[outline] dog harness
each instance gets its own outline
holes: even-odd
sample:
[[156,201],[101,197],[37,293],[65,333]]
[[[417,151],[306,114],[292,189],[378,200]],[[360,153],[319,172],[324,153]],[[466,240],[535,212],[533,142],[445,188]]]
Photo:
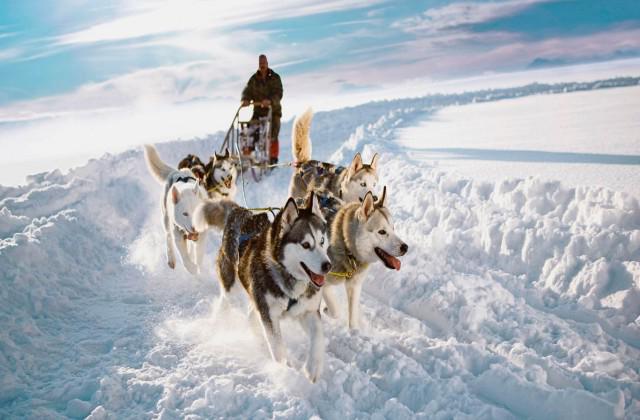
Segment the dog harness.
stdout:
[[212,187],[207,189],[207,192],[215,192],[219,194],[224,197],[227,197],[229,194],[229,192],[223,192],[219,187],[220,184],[217,184]]
[[240,235],[238,242],[238,247],[241,249],[246,242],[252,238],[258,233],[256,232],[251,232],[253,233],[249,233]]
[[347,279],[348,280],[352,278],[358,269],[358,263],[356,259],[353,255],[349,253],[350,254],[346,254],[347,260],[351,266],[352,270],[351,271],[339,272],[329,272],[329,274],[338,277],[343,277]]
[[197,184],[198,180],[197,179],[191,176],[181,176],[176,179],[175,182],[183,182],[187,183],[192,180],[193,182],[194,180]]

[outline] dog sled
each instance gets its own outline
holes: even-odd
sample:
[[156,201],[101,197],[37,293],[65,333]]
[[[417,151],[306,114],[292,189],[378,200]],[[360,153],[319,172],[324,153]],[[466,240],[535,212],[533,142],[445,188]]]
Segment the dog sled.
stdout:
[[[271,140],[270,135],[271,131],[272,111],[271,106],[268,106],[268,115],[255,119],[243,120],[241,117],[241,111],[244,107],[239,107],[227,132],[220,150],[221,154],[226,149],[230,150],[232,155],[235,157],[243,172],[249,170],[257,183],[269,170]],[[261,105],[253,103],[249,106],[261,106]]]

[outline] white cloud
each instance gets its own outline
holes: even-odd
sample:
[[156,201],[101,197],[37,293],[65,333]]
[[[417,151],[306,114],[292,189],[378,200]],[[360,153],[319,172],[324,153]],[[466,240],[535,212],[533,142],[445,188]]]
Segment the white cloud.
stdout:
[[452,30],[463,25],[467,25],[489,21],[497,18],[511,15],[536,3],[544,2],[550,0],[506,0],[508,1],[490,2],[462,2],[454,3],[441,7],[428,9],[422,15],[402,20],[393,24],[393,27],[401,29],[407,32],[416,33],[434,33],[444,30]]
[[60,36],[58,42],[62,44],[76,44],[123,40],[148,36],[212,29],[219,31],[223,28],[281,18],[295,17],[367,6],[382,1],[350,0],[332,0],[328,1],[316,0],[283,0],[275,2],[267,2],[256,0],[242,0],[234,2],[212,2],[200,0],[166,0],[166,1],[150,3],[143,11],[92,26],[86,29]]
[[0,60],[10,60],[20,56],[23,52],[21,49],[17,48],[9,48],[5,49],[0,49]]

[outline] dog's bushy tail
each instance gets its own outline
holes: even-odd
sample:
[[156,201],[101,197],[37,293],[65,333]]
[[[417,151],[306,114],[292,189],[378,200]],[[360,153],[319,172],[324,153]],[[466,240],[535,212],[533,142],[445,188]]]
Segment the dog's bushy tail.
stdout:
[[176,170],[163,162],[160,157],[156,149],[153,145],[146,144],[144,145],[145,151],[145,159],[149,170],[152,175],[162,184],[164,184],[171,173]]
[[313,116],[313,112],[311,108],[308,108],[305,112],[296,119],[292,134],[292,154],[296,162],[305,162],[311,160],[312,149],[310,137],[309,135]]
[[240,207],[238,204],[231,200],[227,199],[215,200],[208,199],[197,206],[192,217],[194,228],[199,232],[203,232],[214,227],[219,230],[223,230],[228,216],[233,210]]

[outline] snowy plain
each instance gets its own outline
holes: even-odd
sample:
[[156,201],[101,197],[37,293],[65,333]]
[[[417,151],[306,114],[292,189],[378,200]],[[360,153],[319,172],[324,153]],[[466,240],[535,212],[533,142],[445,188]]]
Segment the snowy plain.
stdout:
[[529,96],[513,100],[479,103],[441,109],[426,118],[421,124],[398,131],[398,143],[411,149],[413,157],[437,164],[440,169],[478,180],[497,181],[503,178],[524,178],[533,175],[549,180],[561,179],[565,185],[576,186],[581,185],[602,186],[640,196],[640,86],[631,88],[581,92],[569,95],[553,95]]
[[[165,265],[159,202],[163,190],[147,172],[140,148],[94,160],[66,174],[56,171],[30,176],[28,185],[0,188],[0,417],[120,419],[125,418],[383,418],[588,419],[637,418],[640,414],[640,213],[637,195],[601,186],[572,184],[560,179],[508,176],[496,180],[457,174],[416,154],[412,140],[434,139],[428,120],[445,106],[489,97],[484,93],[447,97],[378,102],[316,114],[313,124],[314,157],[346,165],[357,150],[367,159],[381,152],[381,184],[388,185],[397,233],[411,246],[399,273],[374,264],[364,284],[362,331],[347,330],[344,310],[340,320],[325,319],[326,364],[318,384],[310,385],[299,369],[307,347],[301,328],[291,322],[283,329],[293,367],[271,363],[261,338],[251,334],[241,309],[223,316],[215,312],[219,291],[212,261],[221,237],[210,234],[204,274],[196,279],[179,266],[174,272]],[[291,169],[277,170],[259,184],[246,184],[248,206],[283,205]],[[207,156],[221,144],[220,133],[206,138],[158,144],[162,159],[175,165],[187,152]],[[554,99],[605,105],[605,96],[638,92],[636,86],[552,95]],[[474,116],[473,107],[518,103],[526,95],[549,90],[538,86],[489,95],[501,102],[451,107]],[[290,160],[290,121],[282,126],[282,160]],[[605,153],[635,153],[635,143]]]

